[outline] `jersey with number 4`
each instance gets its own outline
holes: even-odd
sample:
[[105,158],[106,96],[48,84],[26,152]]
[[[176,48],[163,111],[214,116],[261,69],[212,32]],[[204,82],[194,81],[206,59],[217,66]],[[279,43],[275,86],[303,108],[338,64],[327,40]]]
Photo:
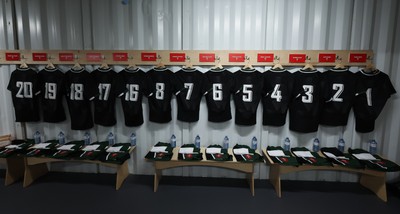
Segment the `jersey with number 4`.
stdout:
[[176,96],[178,108],[178,112],[177,119],[184,122],[195,122],[199,120],[199,116],[200,102],[203,95],[203,86],[204,82],[203,75],[200,71],[194,69],[186,70],[183,69],[178,71],[174,74],[175,78],[174,89],[173,89]]
[[333,126],[343,126],[347,125],[349,113],[353,105],[354,100],[355,96],[356,81],[355,74],[350,71],[346,69],[341,70],[329,70],[323,73],[322,74],[325,84],[323,98],[324,103],[322,108],[320,124],[324,125]]
[[317,131],[319,123],[322,105],[323,98],[322,100],[323,89],[322,91],[323,86],[321,73],[317,71],[305,71],[301,70],[292,74],[294,78],[292,97],[292,101],[289,106],[289,129],[293,131],[304,133],[308,133]]
[[170,70],[166,69],[152,69],[146,73],[149,82],[147,87],[148,91],[145,95],[148,97],[149,109],[149,121],[159,123],[167,123],[172,120],[171,111],[171,102],[173,91],[173,74]]
[[126,91],[126,87],[123,82],[119,80],[118,76],[116,72],[110,68],[104,69],[99,68],[93,71],[91,75],[98,89],[98,96],[94,100],[94,123],[99,125],[106,126],[112,126],[116,124],[115,107],[115,101],[116,97],[123,96],[125,91]]
[[98,93],[95,86],[94,82],[89,73],[86,70],[83,69],[79,70],[70,70],[66,72],[67,98],[67,102],[69,110],[71,121],[71,130],[84,130],[89,129],[93,127],[93,120],[90,102]]
[[42,93],[41,94],[41,106],[43,114],[43,122],[55,123],[60,122],[65,120],[66,118],[65,112],[63,104],[63,98],[66,92],[65,79],[65,75],[60,70],[56,69],[49,69],[45,68],[38,73]]
[[228,121],[232,118],[231,113],[230,99],[233,91],[234,82],[233,78],[233,74],[227,70],[220,71],[216,71],[210,70],[205,74],[206,78],[205,79],[204,90],[205,90],[204,94],[206,98],[207,103],[208,115],[208,121],[213,122],[223,122]]
[[16,122],[36,122],[40,120],[39,111],[39,105],[38,101],[39,97],[37,95],[41,93],[40,89],[37,72],[30,68],[22,69],[24,68],[18,68],[12,72],[9,83],[7,88],[11,93],[15,112]]
[[234,73],[234,77],[235,81],[234,85],[234,95],[233,95],[235,106],[235,124],[248,126],[256,124],[256,119],[257,109],[262,96],[263,90],[263,78],[261,73],[255,70],[251,71],[244,71],[240,70]]
[[358,79],[357,90],[354,106],[354,110],[356,126],[356,132],[366,133],[374,130],[375,121],[381,112],[387,101],[390,96],[396,92],[390,80],[388,75],[378,70],[371,74],[360,71],[356,73]]
[[144,121],[143,119],[142,98],[146,91],[147,83],[146,77],[144,72],[139,69],[132,71],[125,69],[119,72],[120,79],[126,87],[126,91],[123,96],[120,97],[124,115],[125,121],[125,125],[129,127],[142,125]]
[[276,71],[270,70],[263,73],[264,81],[264,94],[262,98],[263,108],[263,125],[274,126],[281,126],[285,125],[287,112],[291,99],[291,95],[293,84],[293,80],[292,76],[290,72],[286,70]]

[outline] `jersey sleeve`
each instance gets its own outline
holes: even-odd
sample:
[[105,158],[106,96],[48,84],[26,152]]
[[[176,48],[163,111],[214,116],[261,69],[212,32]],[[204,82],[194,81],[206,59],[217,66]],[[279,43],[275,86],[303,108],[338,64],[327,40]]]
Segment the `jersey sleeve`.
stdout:
[[396,91],[390,80],[388,76],[386,76],[385,80],[385,84],[383,84],[384,90],[387,96],[388,97],[389,97],[394,94],[396,93]]
[[16,83],[15,72],[16,71],[12,72],[9,83],[8,84],[7,89],[12,92],[15,91],[16,87]]

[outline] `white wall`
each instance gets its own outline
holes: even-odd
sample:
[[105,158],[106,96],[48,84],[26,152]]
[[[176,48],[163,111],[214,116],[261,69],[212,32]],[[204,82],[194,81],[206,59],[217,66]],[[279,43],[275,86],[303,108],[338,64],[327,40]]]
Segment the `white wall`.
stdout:
[[[63,1],[47,0],[0,0],[0,49],[7,49],[134,49],[169,49],[173,50],[200,49],[219,50],[226,49],[239,50],[341,49],[372,49],[375,54],[374,60],[378,68],[389,75],[396,89],[400,90],[399,59],[400,42],[395,38],[400,38],[400,2],[393,0],[349,0],[345,1],[321,0],[185,0],[129,0],[129,5],[123,5],[120,0],[68,0]],[[256,136],[264,147],[268,145],[280,145],[285,137],[290,136],[293,146],[311,146],[313,137],[319,137],[322,146],[335,146],[340,136],[344,137],[347,147],[358,147],[367,148],[367,141],[373,137],[378,141],[379,151],[390,159],[400,163],[399,130],[400,113],[395,110],[400,108],[399,94],[390,99],[376,123],[376,128],[373,133],[361,134],[354,131],[354,119],[351,113],[347,127],[321,127],[317,133],[301,134],[289,131],[287,125],[281,128],[261,126],[261,104],[259,108],[257,125],[250,127],[235,126],[233,121],[218,124],[208,122],[205,101],[201,103],[200,121],[193,123],[183,123],[174,119],[170,124],[157,124],[148,122],[147,99],[143,103],[146,123],[137,128],[124,127],[121,106],[117,101],[118,124],[111,128],[97,126],[90,131],[96,138],[103,139],[110,130],[117,133],[119,141],[126,141],[133,130],[137,133],[138,147],[130,163],[131,174],[153,174],[152,165],[143,158],[151,146],[158,141],[168,141],[173,132],[177,136],[178,144],[192,142],[196,133],[201,136],[203,145],[221,143],[224,136],[229,135],[232,144],[237,143],[250,144],[251,136]],[[9,93],[6,89],[10,73],[16,66],[0,66],[0,79],[3,86],[0,93],[4,100],[1,104],[1,132],[21,135],[19,126],[13,123],[13,111]],[[68,121],[56,125],[45,123],[26,123],[28,137],[37,129],[43,132],[47,138],[54,138],[60,130],[65,131],[69,140],[82,138],[83,132],[70,130]],[[244,177],[240,173],[216,168],[183,167],[178,169],[169,170],[167,174],[191,176]],[[304,172],[285,176],[289,179],[356,181],[357,176],[336,172]],[[54,170],[77,171],[97,171],[92,165],[59,165],[53,166]],[[257,164],[255,177],[264,179],[268,177],[268,167],[263,164]],[[388,181],[398,180],[399,173],[388,173]],[[173,117],[176,118],[176,103],[173,99]],[[87,70],[92,70],[97,66],[87,66]],[[121,66],[116,66],[115,70],[122,70]],[[142,67],[145,71],[151,67]],[[69,67],[60,67],[65,70]],[[257,68],[262,71],[266,68]]]

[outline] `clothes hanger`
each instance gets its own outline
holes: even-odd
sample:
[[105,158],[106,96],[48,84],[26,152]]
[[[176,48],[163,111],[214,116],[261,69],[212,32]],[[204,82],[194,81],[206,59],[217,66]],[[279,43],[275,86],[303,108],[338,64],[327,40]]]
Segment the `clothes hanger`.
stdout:
[[254,70],[254,68],[250,63],[250,58],[245,57],[248,59],[246,59],[247,61],[243,68],[241,69],[246,70]]
[[315,69],[311,63],[307,63],[302,69],[303,70],[315,70]]
[[126,68],[124,69],[132,71],[133,70],[137,70],[138,68],[135,63],[131,62],[130,62]]
[[364,72],[369,74],[373,73],[377,70],[375,66],[372,62],[372,60],[369,60],[366,66],[363,70]]
[[48,69],[53,70],[51,69],[55,69],[55,67],[51,61],[49,61],[45,68]]
[[157,69],[164,69],[165,68],[165,64],[163,63],[161,59],[160,59],[159,63],[154,67]]
[[277,63],[274,62],[274,66],[270,69],[275,70],[284,70],[283,66],[280,64],[280,58],[278,58],[276,59]]
[[193,65],[190,60],[190,57],[188,61],[187,59],[187,61],[183,67],[185,69],[194,69]]
[[216,57],[216,60],[218,60],[215,66],[210,69],[214,70],[223,70],[224,68],[221,63],[220,57]]
[[72,68],[72,70],[81,70],[82,68],[82,67],[77,61],[77,64],[76,62]]
[[30,67],[25,63],[25,62],[24,60],[19,67],[20,68],[25,69]]
[[110,68],[107,63],[102,63],[100,67],[100,69],[101,69],[105,70]]
[[341,60],[336,60],[338,61],[334,68],[332,69],[338,70],[342,70],[347,68],[342,64],[342,60],[340,59]]

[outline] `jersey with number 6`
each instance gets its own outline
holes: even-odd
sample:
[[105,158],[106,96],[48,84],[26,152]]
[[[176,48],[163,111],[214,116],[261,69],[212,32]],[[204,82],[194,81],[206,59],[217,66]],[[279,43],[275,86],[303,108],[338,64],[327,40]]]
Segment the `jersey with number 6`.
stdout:
[[291,95],[293,84],[293,80],[292,76],[290,72],[286,70],[276,71],[270,70],[263,73],[264,81],[264,94],[262,98],[263,108],[263,125],[274,126],[281,126],[285,125],[287,112],[291,99]]
[[292,96],[292,101],[289,106],[289,129],[293,131],[304,133],[308,133],[317,131],[318,129],[319,122],[323,99],[322,100],[323,88],[322,77],[320,72],[316,71],[305,71],[301,70],[292,74],[294,78],[294,82]]
[[233,97],[235,106],[235,124],[240,125],[244,125],[248,126],[256,124],[256,119],[257,109],[262,96],[263,90],[263,78],[261,73],[255,70],[251,71],[244,71],[240,70],[234,73],[234,77],[235,81],[234,86],[234,93]]
[[366,73],[362,71],[356,73],[358,79],[357,90],[354,106],[354,112],[355,116],[356,128],[355,128],[357,132],[365,133],[370,132],[374,130],[375,121],[381,112],[387,101],[390,96],[396,92],[390,80],[388,75],[378,70],[371,74]]
[[233,78],[233,74],[227,70],[218,71],[210,70],[205,74],[206,78],[205,79],[204,90],[204,94],[206,98],[207,103],[208,115],[208,121],[213,122],[223,122],[228,121],[232,118],[231,113],[230,99],[233,91],[234,82]]
[[41,94],[41,106],[43,114],[43,122],[55,123],[60,122],[65,120],[66,118],[65,112],[63,104],[63,98],[66,92],[65,77],[64,73],[57,69],[49,69],[45,68],[38,73],[42,93]]
[[125,91],[126,91],[126,87],[123,82],[119,80],[118,76],[116,72],[110,68],[104,69],[99,68],[95,70],[91,73],[92,78],[95,83],[98,90],[98,95],[94,100],[94,123],[99,125],[106,126],[112,126],[116,124],[115,107],[115,101],[116,97],[123,96]]
[[325,84],[324,91],[323,106],[321,116],[320,124],[324,125],[333,126],[343,126],[347,125],[349,113],[353,105],[354,100],[355,96],[356,81],[355,74],[350,71],[346,69],[341,70],[329,70],[323,73],[322,74]]
[[123,96],[120,97],[123,111],[125,120],[125,125],[129,127],[142,125],[144,121],[143,119],[142,98],[144,93],[146,92],[147,82],[145,74],[142,70],[139,69],[132,71],[125,69],[119,72],[120,79],[126,87],[126,91]]
[[16,122],[35,122],[40,120],[39,111],[38,94],[41,92],[38,80],[38,76],[36,71],[32,69],[28,68],[24,69],[22,68],[18,68],[12,72],[9,83],[7,88],[11,93],[15,112]]
[[186,70],[183,69],[178,71],[174,75],[175,77],[174,88],[173,90],[176,96],[178,108],[178,112],[177,119],[184,122],[195,122],[199,120],[199,116],[200,102],[203,95],[203,88],[204,80],[203,74],[199,71],[194,69]]
[[66,95],[71,121],[71,130],[84,130],[89,129],[93,127],[93,121],[91,107],[90,102],[98,93],[94,84],[93,80],[88,72],[82,68],[81,70],[70,70],[66,72],[66,76],[67,96]]

